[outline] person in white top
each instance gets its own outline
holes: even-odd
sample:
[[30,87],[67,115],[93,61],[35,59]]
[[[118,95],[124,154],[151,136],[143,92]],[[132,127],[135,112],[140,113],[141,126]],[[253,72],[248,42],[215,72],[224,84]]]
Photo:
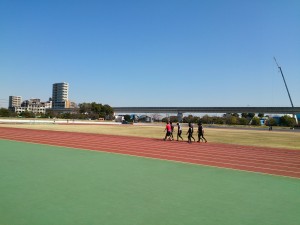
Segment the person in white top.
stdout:
[[177,135],[177,142],[180,137],[181,139],[182,140],[183,140],[182,135],[181,137],[182,131],[182,129],[180,123],[177,123],[178,130]]

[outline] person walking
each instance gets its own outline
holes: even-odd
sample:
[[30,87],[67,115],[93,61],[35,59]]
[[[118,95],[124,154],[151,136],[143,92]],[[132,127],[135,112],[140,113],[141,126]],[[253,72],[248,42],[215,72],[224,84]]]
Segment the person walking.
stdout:
[[174,129],[174,124],[173,126],[172,122],[170,122],[171,130],[170,136],[173,141],[174,139],[173,135]]
[[187,132],[188,138],[188,143],[192,143],[191,139],[192,137],[193,132],[193,128],[191,124],[192,123],[189,123],[189,127]]
[[171,127],[170,122],[167,122],[167,123],[166,127],[164,131],[166,131],[166,134],[164,140],[165,142],[168,136],[169,138],[167,139],[172,140],[170,139],[171,137]]
[[181,135],[182,135],[182,128],[179,122],[177,124],[178,129],[177,136],[177,142],[180,137],[182,141],[183,139]]
[[191,139],[193,139],[195,143],[195,139],[193,136],[194,130],[193,124],[191,123],[188,124],[191,126],[192,133],[191,134]]
[[198,123],[198,141],[196,142],[200,142],[200,140],[205,141],[205,144],[207,142],[206,138],[204,136],[204,130],[202,124],[203,123]]

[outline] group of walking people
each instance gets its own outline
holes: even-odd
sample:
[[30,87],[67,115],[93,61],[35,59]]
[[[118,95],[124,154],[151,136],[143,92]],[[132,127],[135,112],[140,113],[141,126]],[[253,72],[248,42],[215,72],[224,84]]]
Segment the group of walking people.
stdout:
[[[166,134],[164,140],[166,141],[167,139],[171,141],[174,140],[174,136],[173,135],[175,127],[174,126],[172,123],[173,122],[167,122],[166,129],[165,127]],[[198,136],[198,140],[197,142],[203,141],[207,142],[206,138],[204,136],[204,130],[201,122],[199,122],[198,125],[198,132],[197,130]],[[195,139],[193,136],[194,130],[192,122],[187,125],[189,126],[186,135],[188,135],[188,143],[192,143],[192,138],[195,143]],[[177,141],[179,141],[179,137],[182,141],[183,140],[182,133],[182,128],[180,123],[177,123]]]

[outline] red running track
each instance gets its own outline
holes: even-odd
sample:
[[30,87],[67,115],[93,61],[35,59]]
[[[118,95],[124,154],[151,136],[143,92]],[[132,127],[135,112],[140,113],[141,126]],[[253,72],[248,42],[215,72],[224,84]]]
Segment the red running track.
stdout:
[[189,144],[186,142],[166,141],[155,139],[94,134],[69,132],[53,131],[0,127],[0,139],[4,139],[41,144],[60,146],[114,153],[173,161],[196,164],[225,168],[284,176],[296,178],[300,178],[300,151],[259,147],[244,146],[227,144],[209,143],[196,143]]

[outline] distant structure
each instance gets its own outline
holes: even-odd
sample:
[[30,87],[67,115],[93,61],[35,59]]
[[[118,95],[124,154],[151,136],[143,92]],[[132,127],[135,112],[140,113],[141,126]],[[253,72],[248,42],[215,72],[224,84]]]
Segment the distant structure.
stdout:
[[20,96],[9,96],[9,109],[14,112],[18,113],[27,112],[25,111],[32,112],[38,114],[45,114],[47,109],[51,108],[52,104],[51,105],[51,101],[43,102],[42,103],[40,99],[34,99],[26,100],[22,102],[22,97]]
[[54,110],[59,109],[63,109],[70,108],[70,102],[68,99],[69,84],[64,82],[62,83],[55,83],[53,84],[52,95],[52,109]]
[[177,114],[178,121],[182,121],[183,115],[185,113],[244,113],[259,113],[264,112],[262,113],[281,114],[300,114],[300,107],[113,107],[115,115],[123,114],[123,115],[127,114],[154,113],[166,113]]
[[69,84],[64,82],[62,83],[57,83],[53,84],[52,93],[52,98],[49,98],[49,101],[43,102],[39,99],[37,98],[33,98],[29,100],[22,101],[22,97],[20,96],[9,96],[9,106],[8,108],[12,111],[18,113],[26,112],[26,111],[35,113],[36,115],[40,114],[44,114],[48,112],[54,112],[59,113],[72,112],[76,111],[77,107],[77,104],[68,100],[68,98]]
[[22,102],[20,109],[17,111],[18,113],[27,111],[32,112],[36,114],[45,114],[47,109],[51,109],[52,105],[52,103],[51,101],[43,102],[39,99],[29,99],[31,100],[26,100]]
[[11,110],[15,107],[20,107],[22,102],[22,97],[20,96],[9,96],[9,107],[7,107]]

